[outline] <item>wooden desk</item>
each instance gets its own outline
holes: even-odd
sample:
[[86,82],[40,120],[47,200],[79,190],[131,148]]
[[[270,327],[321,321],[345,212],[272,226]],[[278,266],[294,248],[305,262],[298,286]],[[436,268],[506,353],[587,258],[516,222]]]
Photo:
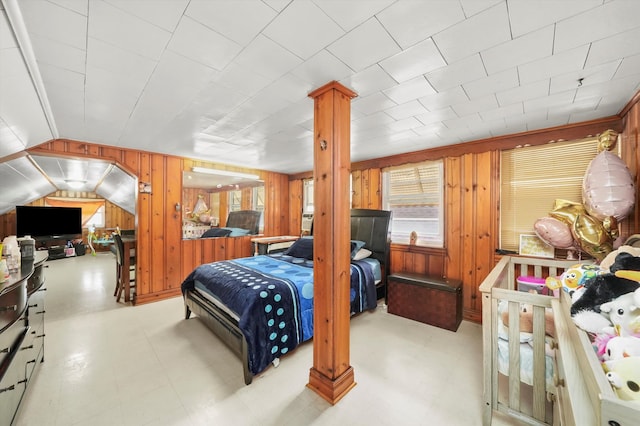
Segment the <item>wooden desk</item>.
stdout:
[[294,236],[275,236],[273,237],[262,237],[252,238],[251,241],[255,246],[254,255],[266,254],[270,252],[270,250],[275,250],[281,248],[286,248],[293,244],[300,237]]
[[[124,293],[124,301],[129,303],[130,299],[130,275],[131,257],[132,249],[135,249],[136,245],[136,239],[132,237],[122,237],[123,247],[123,259],[122,272],[120,275],[120,287]],[[119,299],[118,295],[117,302]]]

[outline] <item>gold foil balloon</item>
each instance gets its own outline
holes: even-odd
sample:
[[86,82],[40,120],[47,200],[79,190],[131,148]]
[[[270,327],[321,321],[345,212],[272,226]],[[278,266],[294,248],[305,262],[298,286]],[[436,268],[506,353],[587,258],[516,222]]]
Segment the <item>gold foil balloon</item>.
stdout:
[[573,237],[575,244],[579,250],[585,252],[599,261],[603,259],[607,254],[613,250],[613,242],[617,237],[618,231],[617,220],[611,216],[606,216],[603,221],[589,215],[583,205],[568,200],[556,199],[554,205],[554,209],[548,214],[553,218],[557,219],[566,224],[569,228]]
[[598,261],[600,261],[613,250],[611,235],[599,220],[586,214],[579,214],[573,226],[572,232],[578,244],[580,249],[593,257]]
[[579,215],[586,214],[586,210],[582,204],[566,200],[560,199],[556,199],[555,201],[553,210],[549,214],[550,216],[559,220],[571,227],[575,222],[578,216]]

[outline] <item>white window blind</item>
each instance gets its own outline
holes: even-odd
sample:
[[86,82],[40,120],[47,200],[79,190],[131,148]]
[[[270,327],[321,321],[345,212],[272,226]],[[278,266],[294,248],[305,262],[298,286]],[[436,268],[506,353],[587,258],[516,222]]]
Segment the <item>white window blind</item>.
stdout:
[[503,151],[501,161],[501,198],[500,205],[501,249],[518,251],[520,234],[534,234],[534,224],[537,219],[548,216],[557,198],[582,203],[582,185],[585,172],[590,162],[597,155],[597,141],[596,138],[521,148]]
[[392,211],[391,232],[392,243],[409,243],[412,231],[417,234],[417,245],[442,247],[444,243],[443,230],[443,161],[430,161],[383,169],[383,204],[385,209]]

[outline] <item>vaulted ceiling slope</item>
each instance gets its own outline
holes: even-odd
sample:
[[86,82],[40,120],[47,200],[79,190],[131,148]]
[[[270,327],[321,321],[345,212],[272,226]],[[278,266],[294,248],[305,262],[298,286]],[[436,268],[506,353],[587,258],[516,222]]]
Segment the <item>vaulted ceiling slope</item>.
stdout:
[[335,79],[359,94],[352,104],[352,159],[356,161],[617,115],[640,86],[640,0],[245,0],[3,0],[0,21],[0,159],[53,138],[65,138],[289,173],[312,170],[313,104],[307,93]]

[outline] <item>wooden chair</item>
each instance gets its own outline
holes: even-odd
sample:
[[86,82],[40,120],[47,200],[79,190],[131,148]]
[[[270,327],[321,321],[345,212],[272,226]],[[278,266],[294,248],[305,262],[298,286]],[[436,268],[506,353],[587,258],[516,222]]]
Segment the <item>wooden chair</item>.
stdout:
[[[124,245],[120,235],[114,234],[113,236],[115,249],[117,269],[116,274],[117,276],[116,289],[115,294],[117,303],[124,292],[130,292],[133,288],[135,292],[135,256],[130,256],[130,252],[125,254],[129,257],[129,264],[128,271],[124,270],[126,262],[125,261]],[[128,294],[124,293],[125,301],[129,300]],[[130,274],[134,271],[133,278]]]

